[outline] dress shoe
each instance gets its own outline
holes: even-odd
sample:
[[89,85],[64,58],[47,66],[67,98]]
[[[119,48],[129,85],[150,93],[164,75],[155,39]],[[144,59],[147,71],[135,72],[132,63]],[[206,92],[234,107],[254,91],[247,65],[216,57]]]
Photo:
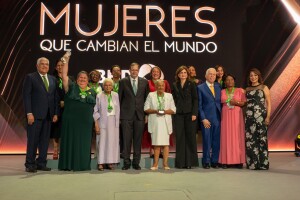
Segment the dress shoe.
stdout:
[[115,169],[113,164],[109,164],[108,167],[109,170],[114,170]]
[[103,165],[99,164],[98,166],[98,170],[101,171],[105,170],[104,169]]
[[168,166],[164,166],[163,169],[166,170],[170,170],[170,167]]
[[133,168],[136,170],[141,170],[141,167],[137,164],[132,166],[134,167]]
[[212,168],[217,169],[219,168],[219,164],[217,163],[212,163],[211,166]]
[[227,169],[228,168],[227,164],[223,164],[220,166],[224,169]]
[[210,167],[209,163],[204,163],[203,166],[204,169],[210,169]]
[[34,168],[26,168],[25,171],[31,173],[36,173],[38,171]]
[[128,170],[130,167],[130,165],[124,165],[122,168],[122,170]]
[[37,170],[44,171],[51,171],[51,168],[49,168],[45,166],[39,166],[38,165]]
[[242,164],[238,164],[237,163],[236,168],[241,169],[243,169],[243,164],[241,163]]
[[154,167],[154,166],[149,169],[153,171],[158,170],[158,166]]

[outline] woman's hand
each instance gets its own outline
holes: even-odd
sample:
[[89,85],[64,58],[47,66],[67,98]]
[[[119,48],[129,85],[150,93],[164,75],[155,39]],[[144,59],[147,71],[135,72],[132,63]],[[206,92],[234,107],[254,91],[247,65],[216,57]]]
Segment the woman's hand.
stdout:
[[64,101],[60,101],[60,107],[63,108],[64,108]]
[[270,122],[270,117],[266,117],[265,122],[266,125],[268,126]]
[[95,131],[96,135],[100,135],[100,128],[97,121],[96,123],[95,121]]
[[195,121],[197,117],[194,115],[192,115],[192,121]]

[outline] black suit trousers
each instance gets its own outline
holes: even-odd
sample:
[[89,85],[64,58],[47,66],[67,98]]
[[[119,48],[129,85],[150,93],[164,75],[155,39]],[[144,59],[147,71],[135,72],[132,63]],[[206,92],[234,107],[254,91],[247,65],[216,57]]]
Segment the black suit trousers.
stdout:
[[197,153],[196,132],[196,127],[197,123],[196,120],[192,122],[192,115],[193,114],[190,113],[186,114],[175,114],[174,118],[175,128],[176,146],[176,150],[175,167],[179,168],[183,168],[189,166],[199,166],[198,158]]
[[144,127],[144,120],[138,120],[136,113],[133,120],[128,120],[122,119],[121,122],[123,138],[123,150],[122,154],[124,159],[124,165],[130,166],[131,164],[130,156],[131,152],[132,140],[133,142],[133,160],[132,165],[139,165],[141,157],[141,148],[142,138]]
[[[47,154],[50,137],[51,123],[50,117],[49,116],[45,119],[35,119],[34,123],[31,125],[27,125],[27,147],[26,158],[25,167],[28,168],[36,168],[37,166],[42,167],[46,166],[47,162]],[[39,153],[39,155],[37,159],[36,159],[37,149]]]

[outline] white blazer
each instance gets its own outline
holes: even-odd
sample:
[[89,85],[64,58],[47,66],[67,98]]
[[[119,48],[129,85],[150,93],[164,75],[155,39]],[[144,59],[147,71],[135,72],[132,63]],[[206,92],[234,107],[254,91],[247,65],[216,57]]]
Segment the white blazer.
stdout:
[[[157,97],[157,93],[156,91],[154,92],[150,92],[148,96],[144,105],[144,110],[152,109],[157,110],[158,110],[158,102]],[[172,94],[168,93],[165,92],[164,95],[165,106],[165,110],[169,110],[170,109],[176,113],[176,109]],[[152,123],[156,123],[157,114],[149,114],[148,117],[148,132],[150,133],[154,132],[152,130],[152,128],[154,124]],[[172,120],[171,115],[166,114],[166,115],[162,116],[165,121],[167,126],[168,132],[170,135],[173,131]]]

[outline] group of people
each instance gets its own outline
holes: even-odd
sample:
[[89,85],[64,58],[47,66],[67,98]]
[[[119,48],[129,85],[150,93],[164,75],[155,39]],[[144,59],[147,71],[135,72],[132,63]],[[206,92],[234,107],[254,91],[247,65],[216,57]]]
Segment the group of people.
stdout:
[[[89,73],[83,71],[79,72],[75,81],[68,73],[70,55],[65,54],[56,64],[55,76],[49,75],[49,59],[42,57],[37,60],[37,72],[29,74],[25,77],[23,89],[23,96],[27,121],[27,149],[25,166],[27,172],[36,172],[37,170],[50,171],[47,165],[47,153],[50,135],[53,140],[53,159],[59,159],[59,170],[70,170],[77,171],[90,170],[92,138],[94,132],[96,136],[96,156],[99,170],[109,169],[113,170],[116,164],[120,163],[120,154],[124,161],[122,170],[127,170],[131,167],[136,170],[140,170],[141,150],[145,140],[154,156],[153,164],[150,170],[158,170],[158,162],[162,151],[163,170],[170,170],[168,163],[169,147],[173,143],[171,135],[175,136],[176,148],[175,167],[189,169],[199,166],[197,150],[196,133],[202,131],[203,151],[202,166],[206,169],[213,168],[242,167],[245,162],[248,169],[269,169],[268,153],[267,130],[270,120],[271,103],[269,88],[264,85],[260,72],[255,68],[250,70],[248,87],[244,89],[235,87],[235,77],[230,74],[225,74],[223,66],[207,69],[204,82],[197,77],[195,67],[191,66],[181,66],[176,70],[174,83],[170,84],[165,80],[160,79],[162,72],[158,66],[153,67],[150,73],[151,79],[147,80],[139,76],[139,63],[131,63],[129,70],[129,75],[121,80],[121,68],[117,64],[111,67],[112,78],[107,78],[100,84],[100,73],[96,69]],[[131,152],[133,148],[133,155],[131,161]],[[245,107],[245,121],[243,111]],[[36,159],[37,149],[39,154]]]

